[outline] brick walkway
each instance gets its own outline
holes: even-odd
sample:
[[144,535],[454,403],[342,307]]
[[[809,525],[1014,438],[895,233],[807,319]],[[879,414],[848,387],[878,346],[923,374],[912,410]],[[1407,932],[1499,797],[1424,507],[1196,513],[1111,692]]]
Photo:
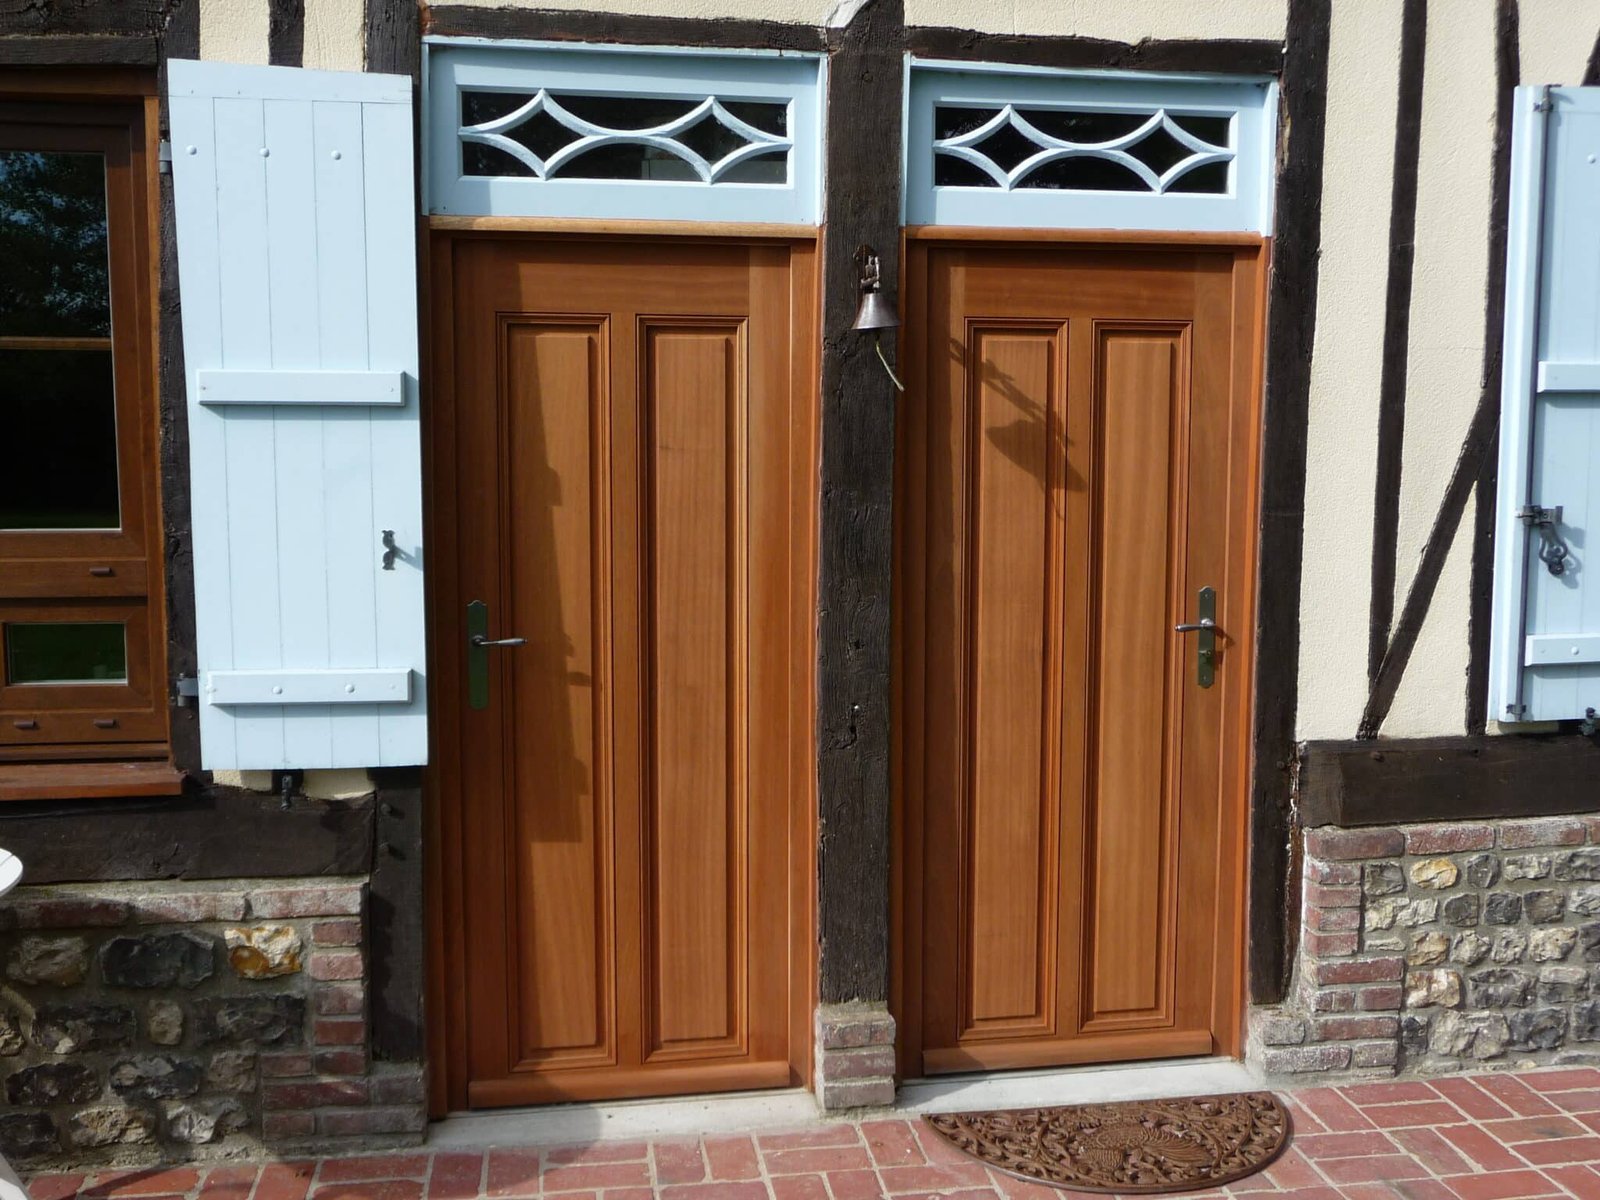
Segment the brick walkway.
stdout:
[[[804,1132],[723,1136],[541,1149],[446,1150],[268,1165],[234,1165],[40,1177],[30,1185],[34,1200],[138,1196],[146,1200],[442,1200],[552,1196],[565,1200],[901,1200],[938,1195],[974,1200],[1069,1200],[1080,1195],[1023,1183],[987,1170],[944,1145],[914,1119],[897,1118],[814,1126]],[[1600,1070],[1588,1067],[1300,1090],[1289,1094],[1296,1132],[1291,1148],[1266,1172],[1219,1191],[1188,1194],[1193,1198],[1288,1196],[1303,1200],[1528,1200],[1547,1197],[1600,1200]]]

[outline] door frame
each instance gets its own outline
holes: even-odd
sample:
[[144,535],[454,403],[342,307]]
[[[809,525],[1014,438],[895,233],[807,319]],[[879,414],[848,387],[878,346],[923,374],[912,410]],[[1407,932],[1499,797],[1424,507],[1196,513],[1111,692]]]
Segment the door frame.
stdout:
[[[1271,239],[1257,234],[930,226],[908,226],[902,232],[900,294],[903,298],[900,358],[906,390],[897,397],[901,411],[926,393],[927,263],[929,251],[940,246],[991,250],[1030,244],[1042,249],[1115,248],[1181,252],[1215,249],[1235,255],[1234,297],[1250,299],[1252,320],[1248,329],[1235,328],[1234,380],[1247,391],[1247,411],[1235,414],[1234,431],[1245,430],[1245,482],[1230,498],[1228,537],[1241,539],[1239,560],[1230,562],[1225,594],[1238,597],[1250,635],[1228,649],[1236,661],[1239,683],[1228,719],[1228,737],[1222,749],[1223,806],[1219,872],[1222,901],[1230,911],[1218,923],[1217,968],[1213,990],[1213,1028],[1220,1043],[1214,1051],[1232,1059],[1242,1056],[1246,1007],[1250,805],[1250,785],[1254,772],[1252,726],[1254,710],[1266,335]],[[924,508],[910,502],[924,494],[925,460],[909,442],[908,423],[896,416],[891,663],[890,822],[891,854],[890,919],[890,1011],[896,1022],[897,1074],[901,1080],[923,1077],[921,928],[924,848],[919,812],[908,812],[905,788],[914,771],[906,736],[908,706],[916,697],[907,687],[907,640],[916,634],[908,589],[897,585],[921,552],[920,534]],[[1071,1065],[1058,1059],[1037,1066]]]
[[810,307],[794,316],[792,433],[801,519],[796,530],[794,575],[803,581],[791,598],[800,689],[810,702],[797,707],[791,732],[791,846],[788,880],[793,910],[805,914],[789,928],[791,1076],[807,1090],[813,1085],[813,1015],[819,1000],[817,931],[816,642],[819,465],[822,230],[812,226],[499,217],[432,217],[423,228],[422,310],[430,326],[422,342],[423,414],[424,544],[441,548],[430,568],[426,608],[433,707],[429,762],[423,773],[426,1046],[430,1065],[428,1106],[433,1118],[468,1109],[466,968],[449,935],[467,925],[462,892],[459,770],[459,721],[466,702],[460,638],[463,603],[452,537],[460,519],[456,509],[453,269],[454,247],[468,241],[649,243],[782,244],[810,252],[812,281]]

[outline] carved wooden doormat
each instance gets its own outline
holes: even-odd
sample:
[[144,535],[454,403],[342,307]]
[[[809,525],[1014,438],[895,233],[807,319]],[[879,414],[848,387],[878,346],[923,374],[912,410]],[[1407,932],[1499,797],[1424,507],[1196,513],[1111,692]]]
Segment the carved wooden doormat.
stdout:
[[1270,1092],[1250,1093],[1011,1110],[929,1114],[923,1119],[954,1146],[992,1167],[1027,1180],[1085,1192],[1133,1194],[1169,1193],[1216,1187],[1253,1174],[1270,1164],[1287,1144],[1290,1123],[1284,1107]]

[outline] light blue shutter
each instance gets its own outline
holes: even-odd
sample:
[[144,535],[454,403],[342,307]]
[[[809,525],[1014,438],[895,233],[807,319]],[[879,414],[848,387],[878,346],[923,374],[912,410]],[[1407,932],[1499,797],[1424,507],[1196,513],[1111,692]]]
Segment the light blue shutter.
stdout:
[[1518,88],[1514,129],[1491,677],[1490,716],[1505,722],[1582,718],[1587,708],[1600,708],[1600,88]]
[[[171,132],[188,401],[202,756],[205,768],[255,769],[409,765],[426,761],[426,725],[413,155],[409,78],[172,60],[169,64]],[[400,552],[384,568],[384,530]]]

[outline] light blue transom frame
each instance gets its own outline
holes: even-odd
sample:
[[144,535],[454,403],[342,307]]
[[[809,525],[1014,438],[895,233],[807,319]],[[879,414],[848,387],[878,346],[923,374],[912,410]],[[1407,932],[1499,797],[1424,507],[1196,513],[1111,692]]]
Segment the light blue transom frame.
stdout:
[[[424,45],[424,203],[429,214],[790,224],[822,223],[823,98],[826,63],[822,55],[780,51],[711,52],[691,48],[594,45],[467,38],[427,38]],[[773,148],[788,144],[788,168],[785,182],[746,183],[718,177],[729,163],[687,159],[702,178],[687,180],[650,180],[468,175],[463,168],[463,91],[669,99],[705,106],[703,115],[730,127],[741,124],[721,105],[728,102],[776,102],[788,105],[787,134],[779,139],[744,126],[740,132]],[[658,129],[616,133],[595,128],[583,132],[596,144],[606,139],[667,147],[677,131],[664,125]],[[494,132],[481,125],[466,137],[493,145]]]
[[[1269,77],[1179,75],[1097,70],[1068,70],[907,58],[903,216],[908,225],[1097,229],[1129,231],[1252,232],[1267,236],[1271,230],[1278,99],[1277,82]],[[1190,151],[1190,159],[1176,170],[1219,162],[1227,164],[1226,194],[1166,190],[1175,174],[1158,175],[1129,158],[1117,139],[1101,143],[1067,143],[1035,131],[1015,109],[1146,114],[1151,131],[1163,127]],[[1010,173],[985,162],[969,147],[988,131],[936,144],[935,111],[941,105],[995,109],[997,127],[1009,121],[1039,147],[1039,153]],[[1147,177],[1150,191],[1065,190],[1019,186],[1031,164],[1069,157],[1098,157]],[[1187,136],[1167,118],[1167,114],[1228,118],[1231,132],[1226,153]],[[956,186],[935,184],[936,154],[941,151],[969,162],[996,180],[995,186]]]

